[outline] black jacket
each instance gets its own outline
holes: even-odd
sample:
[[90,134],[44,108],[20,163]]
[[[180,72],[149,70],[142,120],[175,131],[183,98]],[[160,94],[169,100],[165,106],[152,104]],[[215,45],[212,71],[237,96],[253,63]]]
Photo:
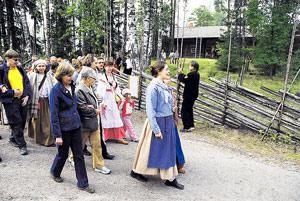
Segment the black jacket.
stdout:
[[199,92],[199,86],[200,76],[198,72],[194,71],[192,71],[186,75],[182,73],[178,75],[178,77],[179,81],[184,83],[185,85],[185,86],[183,94],[183,99],[190,100],[196,100],[198,96]]
[[[0,85],[4,85],[8,87],[8,89],[6,93],[1,93],[0,96],[0,100],[4,103],[12,103],[12,101],[14,97],[14,91],[13,91],[9,82],[8,77],[9,68],[6,62],[5,64],[0,65]],[[22,97],[28,96],[30,99],[31,95],[31,90],[30,83],[28,77],[26,73],[22,67],[17,66],[17,68],[21,74],[23,78],[23,86],[24,88]]]

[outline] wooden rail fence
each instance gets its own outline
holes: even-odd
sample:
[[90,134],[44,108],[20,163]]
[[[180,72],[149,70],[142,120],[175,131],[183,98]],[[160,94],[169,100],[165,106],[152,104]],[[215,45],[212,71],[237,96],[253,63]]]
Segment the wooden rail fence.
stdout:
[[[270,123],[276,109],[280,103],[283,91],[274,91],[265,87],[260,88],[270,95],[267,96],[241,86],[230,83],[226,87],[226,82],[211,78],[210,77],[211,84],[200,82],[199,87],[199,95],[194,106],[194,114],[195,120],[202,122],[206,122],[213,125],[226,125],[233,128],[240,129],[247,129],[259,133],[263,133]],[[296,142],[300,141],[300,97],[288,92],[281,117],[278,116],[270,129],[270,134],[282,137],[288,137]],[[134,71],[134,74],[140,76],[141,82],[139,104],[136,105],[136,109],[145,110],[146,87],[153,77],[146,73]],[[121,87],[128,87],[128,75],[122,73],[116,77]],[[184,86],[181,83],[177,89],[179,100],[179,106],[181,106]],[[172,80],[174,86],[176,86],[176,80]],[[227,88],[227,98],[224,97]]]

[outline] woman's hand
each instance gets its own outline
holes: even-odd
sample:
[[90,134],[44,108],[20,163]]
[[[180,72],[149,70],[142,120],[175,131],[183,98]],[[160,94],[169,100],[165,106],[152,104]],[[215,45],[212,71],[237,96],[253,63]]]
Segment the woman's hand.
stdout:
[[162,133],[160,132],[156,134],[155,133],[155,137],[161,139],[163,139]]
[[176,106],[174,106],[172,110],[174,111],[172,112],[177,112],[178,111],[178,107]]
[[57,137],[59,138],[56,138],[55,144],[58,145],[62,145],[63,143],[63,139],[61,137]]
[[99,115],[101,112],[101,110],[97,109],[95,109],[96,114]]
[[116,82],[112,82],[112,87],[115,89],[117,87],[117,83]]

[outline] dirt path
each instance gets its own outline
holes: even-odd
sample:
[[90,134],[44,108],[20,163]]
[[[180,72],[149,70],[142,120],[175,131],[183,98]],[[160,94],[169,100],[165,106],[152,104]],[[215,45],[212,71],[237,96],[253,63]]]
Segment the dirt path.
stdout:
[[[131,143],[127,146],[111,143],[108,144],[108,151],[116,155],[116,159],[112,161],[106,161],[106,165],[114,172],[110,175],[103,175],[92,171],[90,157],[86,157],[86,162],[90,184],[95,188],[96,193],[92,195],[77,190],[74,169],[67,163],[61,176],[66,180],[61,184],[57,184],[49,178],[49,168],[56,152],[56,148],[47,148],[35,145],[27,138],[29,153],[29,156],[20,156],[17,149],[9,145],[7,140],[9,131],[6,127],[0,127],[0,133],[4,139],[0,141],[0,154],[4,160],[0,165],[0,201],[13,200],[82,200],[86,201],[93,200],[199,200],[207,201],[209,200],[222,201],[251,201],[300,201],[300,172],[291,170],[287,167],[269,164],[262,160],[249,157],[232,150],[216,146],[206,142],[202,139],[194,134],[185,134],[181,136],[187,163],[186,165],[187,173],[179,176],[178,180],[185,185],[185,190],[181,191],[164,186],[162,182],[156,177],[151,177],[149,182],[145,183],[141,183],[132,179],[129,175],[135,151],[136,143]],[[140,131],[145,117],[144,113],[137,113],[134,118],[137,131]]]

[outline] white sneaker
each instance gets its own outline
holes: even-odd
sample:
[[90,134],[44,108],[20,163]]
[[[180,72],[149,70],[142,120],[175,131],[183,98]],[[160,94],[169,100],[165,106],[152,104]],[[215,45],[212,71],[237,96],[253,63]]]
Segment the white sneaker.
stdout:
[[187,132],[191,132],[195,130],[195,129],[196,128],[192,127],[188,129],[187,128]]
[[111,173],[111,170],[107,168],[105,166],[101,168],[95,168],[95,172],[100,172],[98,173],[106,174],[106,175]]
[[71,165],[73,168],[75,165],[74,160],[72,160],[69,156],[68,161]]

